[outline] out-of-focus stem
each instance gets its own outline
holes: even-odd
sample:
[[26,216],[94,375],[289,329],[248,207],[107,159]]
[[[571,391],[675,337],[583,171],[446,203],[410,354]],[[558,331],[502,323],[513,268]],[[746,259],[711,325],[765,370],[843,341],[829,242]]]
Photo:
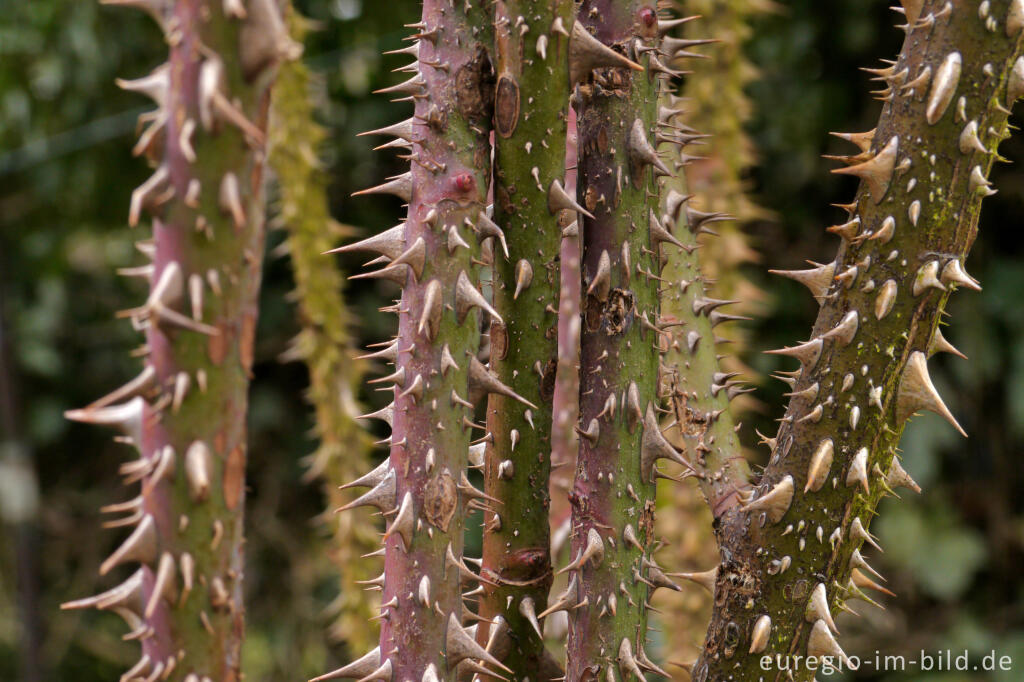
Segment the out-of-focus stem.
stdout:
[[[369,464],[370,436],[355,419],[360,412],[355,395],[364,375],[363,363],[354,359],[354,347],[349,331],[351,320],[345,304],[343,278],[334,261],[321,255],[333,246],[338,229],[328,212],[325,178],[317,154],[327,135],[316,121],[311,97],[312,73],[302,61],[293,61],[283,66],[277,78],[270,129],[271,153],[270,161],[278,180],[280,221],[289,235],[286,242],[296,286],[297,311],[302,328],[289,350],[288,357],[306,362],[310,379],[308,398],[315,410],[318,447],[312,456],[308,476],[322,478],[330,510],[336,509],[355,498],[353,491],[338,489],[366,471]],[[364,650],[378,639],[375,625],[366,625],[377,609],[359,582],[374,578],[375,561],[359,557],[378,548],[377,529],[368,510],[359,512],[331,515],[333,541],[329,553],[339,575],[340,592],[334,634],[356,650]],[[290,35],[300,44],[306,32],[305,21],[296,11],[289,12]]]

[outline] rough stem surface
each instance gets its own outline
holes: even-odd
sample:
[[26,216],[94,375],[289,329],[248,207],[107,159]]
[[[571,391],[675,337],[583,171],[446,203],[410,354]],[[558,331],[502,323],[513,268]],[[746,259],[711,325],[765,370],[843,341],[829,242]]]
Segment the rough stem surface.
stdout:
[[[866,577],[878,583],[863,560],[868,527],[879,499],[896,486],[916,487],[895,460],[895,447],[907,417],[920,410],[936,411],[953,420],[928,379],[925,358],[935,351],[949,350],[936,329],[945,302],[954,287],[976,285],[962,271],[963,262],[975,238],[981,201],[990,191],[987,178],[999,142],[1009,134],[1005,109],[1024,91],[1024,62],[1021,57],[1022,4],[1007,0],[979,5],[972,2],[904,2],[909,28],[898,62],[877,72],[887,87],[879,94],[885,104],[875,133],[849,137],[863,148],[841,171],[863,180],[847,222],[830,230],[844,237],[837,258],[822,271],[802,276],[823,303],[809,344],[790,353],[802,361],[784,423],[771,443],[773,452],[750,504],[721,527],[722,561],[719,566],[714,613],[702,655],[692,671],[696,682],[725,679],[785,679],[776,666],[766,673],[760,666],[761,656],[828,655],[837,666],[845,657],[834,636],[831,611],[860,594]],[[813,671],[796,672],[797,680],[811,680]]]
[[109,525],[135,527],[131,535],[100,567],[103,574],[129,562],[142,565],[132,577],[106,594],[64,606],[110,608],[127,618],[144,654],[126,678],[234,681],[240,679],[240,651],[244,628],[242,593],[247,390],[251,367],[264,240],[262,195],[265,127],[273,65],[297,51],[285,32],[275,4],[253,1],[245,17],[226,15],[223,3],[201,0],[135,3],[151,11],[163,26],[170,48],[170,60],[147,77],[123,85],[153,97],[158,106],[135,148],[158,166],[153,176],[134,192],[129,219],[134,226],[145,209],[153,218],[153,239],[139,244],[153,264],[130,272],[148,277],[151,287],[146,303],[125,313],[146,334],[145,365],[140,378],[68,417],[85,422],[118,425],[139,449],[139,459],[120,468],[127,484],[141,483],[141,495],[128,502],[106,508],[120,517]]
[[[573,7],[569,0],[541,4],[530,0],[508,0],[495,3],[495,126],[494,219],[507,235],[508,259],[496,258],[493,305],[505,322],[492,321],[490,331],[490,364],[498,379],[539,408],[533,409],[508,396],[491,394],[487,411],[486,493],[502,503],[485,521],[482,576],[496,584],[485,587],[478,614],[489,621],[499,616],[507,623],[509,640],[502,662],[513,670],[513,680],[561,677],[559,667],[546,655],[536,616],[545,609],[552,580],[549,521],[550,498],[548,490],[552,448],[552,407],[558,363],[558,326],[562,211],[549,210],[547,197],[552,181],[563,181],[565,163],[569,36],[554,30],[556,20],[570,27]],[[477,639],[486,644],[491,627],[481,625]]]
[[[652,142],[656,120],[657,82],[654,72],[615,67],[598,69],[580,83],[574,95],[577,112],[579,153],[577,194],[580,202],[594,217],[583,220],[583,284],[580,389],[580,446],[572,502],[573,539],[569,597],[568,680],[625,678],[636,673],[636,660],[645,647],[649,585],[644,583],[653,535],[656,443],[664,443],[655,414],[658,370],[657,337],[659,260],[646,228],[649,212],[658,207]],[[640,2],[585,1],[579,11],[580,22],[602,43],[636,61],[648,63],[640,48],[657,45],[658,19],[655,6]]]

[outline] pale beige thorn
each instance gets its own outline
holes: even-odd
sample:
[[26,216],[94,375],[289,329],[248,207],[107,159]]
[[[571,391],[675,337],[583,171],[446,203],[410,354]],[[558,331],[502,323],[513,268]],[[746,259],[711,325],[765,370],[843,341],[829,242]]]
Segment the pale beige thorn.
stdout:
[[[116,79],[115,83],[120,88],[127,91],[139,93],[148,97],[161,109],[165,106],[170,85],[170,65],[166,63],[159,66],[149,74],[140,78],[131,80],[123,79]],[[103,4],[115,4],[108,0],[102,0]]]
[[953,51],[946,55],[936,72],[928,98],[926,109],[926,120],[929,125],[934,125],[940,120],[955,96],[961,75],[962,59],[960,52]]
[[[877,241],[883,245],[888,244],[891,240],[895,232],[896,222],[894,216],[887,216],[883,221],[881,225],[868,239],[870,241]],[[911,222],[916,225],[916,218],[911,214]],[[913,214],[913,203],[910,210]],[[918,203],[918,211],[921,205]]]
[[831,330],[821,335],[820,339],[835,339],[840,346],[844,346],[849,345],[856,333],[859,325],[859,316],[857,310],[852,310],[846,314],[838,324]]
[[521,599],[518,608],[520,614],[528,621],[540,640],[544,639],[536,613],[534,601],[532,597],[526,596]]
[[602,303],[607,301],[611,288],[611,272],[610,257],[607,250],[602,250],[599,260],[596,272],[592,278],[587,290],[587,295],[593,295]]
[[762,614],[755,622],[752,631],[751,638],[751,642],[748,653],[753,654],[757,654],[763,652],[767,647],[770,638],[772,626],[772,619],[766,614]]
[[[628,154],[634,166],[640,168],[646,165],[652,166],[667,176],[674,175],[660,158],[650,142],[642,119],[636,118],[631,128],[628,140]],[[636,175],[636,169],[633,174]]]
[[582,429],[577,426],[574,428],[577,434],[592,444],[597,443],[600,435],[600,424],[597,418],[593,418],[589,423],[586,429]]
[[434,339],[439,330],[443,311],[442,288],[439,280],[435,279],[430,281],[426,287],[422,307],[422,312],[418,324],[418,333],[425,335],[429,341]]
[[96,400],[83,409],[73,412],[82,412],[104,408],[123,400],[134,398],[145,392],[155,384],[155,369],[150,365],[146,365],[136,377],[112,392]]
[[517,300],[521,293],[530,286],[534,275],[532,265],[525,259],[521,259],[515,264],[514,275],[516,283],[515,290],[513,294],[513,300]]
[[512,398],[533,409],[539,409],[537,406],[517,394],[510,388],[498,380],[475,356],[471,356],[469,362],[469,383],[471,387],[476,387],[489,393],[493,393]]
[[394,508],[397,494],[396,477],[394,470],[389,466],[386,473],[372,489],[356,499],[341,507],[338,511],[344,511],[357,507],[367,505],[376,507],[382,511],[387,511]]
[[696,473],[694,468],[667,440],[662,433],[652,403],[649,401],[645,414],[641,447],[641,474],[647,482],[655,482],[656,463],[660,459],[670,459]]
[[354,192],[352,196],[359,196],[371,194],[392,194],[407,202],[411,201],[412,195],[412,180],[410,171],[388,179],[388,182],[362,190]]
[[694,572],[672,573],[666,574],[670,577],[682,578],[693,582],[705,588],[710,594],[714,594],[718,571],[717,566],[709,570],[701,572]]
[[231,216],[236,229],[243,227],[246,220],[245,212],[242,204],[240,188],[238,177],[232,172],[226,172],[221,180],[218,197],[219,207],[222,212]]
[[585,80],[589,73],[594,69],[610,67],[619,68],[626,68],[642,72],[643,67],[605,45],[587,31],[579,21],[575,21],[571,30],[568,59],[570,75],[570,88]]
[[504,232],[489,216],[487,210],[483,210],[478,213],[476,221],[472,226],[479,234],[481,239],[492,238],[496,238],[500,243],[505,258],[509,258],[509,252]]
[[888,473],[886,477],[886,482],[891,488],[902,487],[910,489],[916,493],[921,494],[921,488],[905,470],[902,466],[898,457],[894,457]]
[[391,535],[398,534],[402,539],[407,552],[411,545],[415,524],[412,496],[410,492],[406,492],[403,498],[395,517],[388,527],[384,535],[384,540],[387,540]]
[[803,369],[808,371],[814,368],[821,354],[823,342],[819,337],[793,347],[788,347],[775,350],[763,351],[767,354],[784,355],[796,358],[801,364]]
[[594,219],[594,215],[576,202],[564,189],[560,180],[555,178],[549,186],[547,197],[549,213],[554,214],[561,210],[566,210],[578,212],[589,218]]
[[173,602],[176,598],[176,563],[172,553],[164,552],[161,556],[149,600],[144,611],[145,619],[151,619],[161,599]]
[[111,405],[95,408],[86,408],[66,411],[64,415],[68,420],[91,424],[100,425],[116,426],[137,444],[141,441],[142,424],[146,403],[142,397],[135,397],[125,403]]
[[312,679],[308,682],[324,682],[328,680],[341,679],[347,678],[352,679],[360,679],[370,675],[380,667],[381,661],[380,649],[378,647],[351,663],[327,674]]
[[756,511],[764,511],[772,523],[778,523],[788,510],[792,501],[794,490],[794,483],[791,475],[787,475],[768,492],[762,496],[741,507],[741,511],[745,512]]
[[644,549],[638,538],[635,530],[632,524],[626,524],[623,534],[623,539],[627,546],[631,546],[642,552]]
[[407,264],[392,264],[375,271],[350,275],[349,280],[370,279],[383,279],[391,281],[403,287],[407,284],[407,280],[410,268]]
[[958,142],[958,147],[962,154],[968,155],[974,152],[978,152],[983,154],[987,154],[988,150],[981,141],[978,134],[978,124],[976,120],[971,120],[965,126],[961,132]]
[[649,235],[651,246],[656,249],[659,245],[666,242],[671,244],[680,248],[684,248],[684,245],[669,232],[658,218],[652,208],[649,213]]
[[398,395],[399,398],[410,396],[418,403],[422,398],[424,391],[424,383],[422,374],[417,374],[409,386]]
[[826,657],[838,658],[847,666],[852,669],[854,667],[845,653],[837,643],[827,623],[820,618],[814,623],[808,640],[807,651],[808,656]]
[[854,550],[851,556],[850,565],[851,569],[862,569],[867,571],[876,577],[884,581],[883,576],[872,568],[863,558],[858,548]]
[[184,465],[184,470],[190,496],[194,502],[201,502],[207,499],[211,485],[212,475],[212,455],[206,443],[197,439],[186,450]]
[[405,251],[404,223],[356,242],[338,247],[325,252],[323,254],[345,253],[356,251],[368,251],[384,255],[391,261],[397,258]]
[[856,165],[832,170],[833,173],[851,175],[861,178],[865,182],[875,204],[880,203],[888,189],[894,170],[899,147],[899,136],[893,136],[881,150],[872,159]]
[[[1024,96],[1024,57],[1018,57],[1013,66],[1007,81],[1007,106],[1011,106],[1015,101]],[[1014,0],[1015,4],[1019,0]]]
[[937,413],[953,426],[962,436],[967,437],[966,433],[958,423],[942,400],[934,386],[928,373],[926,355],[920,351],[913,351],[902,373],[897,398],[896,413],[897,419],[901,423],[907,420],[915,413],[923,409]]
[[869,152],[873,142],[876,130],[874,129],[861,133],[852,133],[830,132],[829,134],[854,144],[863,152]]
[[420,237],[392,262],[394,265],[401,264],[406,264],[411,268],[417,279],[419,278],[423,271],[426,260],[426,247],[425,240]]
[[858,485],[863,486],[866,495],[870,493],[869,487],[867,467],[868,448],[862,447],[858,451],[854,457],[846,477],[845,482],[848,487]]
[[806,484],[804,489],[804,493],[811,491],[816,492],[821,489],[826,481],[833,462],[834,450],[834,443],[832,438],[824,438],[819,444],[812,456],[808,471]]
[[824,583],[819,582],[813,590],[807,604],[805,611],[805,618],[808,623],[814,623],[818,621],[824,621],[830,630],[837,634],[839,632],[831,615],[829,605],[826,588]]
[[878,544],[876,540],[864,527],[859,516],[852,521],[849,535],[851,539],[860,540],[867,543],[879,551],[884,553],[882,547]]
[[75,610],[89,608],[96,608],[102,610],[110,610],[129,611],[137,617],[142,615],[144,609],[143,600],[143,587],[145,570],[140,568],[123,582],[111,589],[99,594],[86,598],[63,603],[59,606],[63,610]]
[[356,134],[357,137],[375,135],[388,136],[403,139],[409,142],[416,142],[415,134],[415,122],[414,118],[410,118],[392,125]]
[[132,192],[130,202],[128,223],[132,228],[138,224],[143,209],[147,206],[150,199],[164,190],[169,180],[169,171],[165,165],[160,165],[146,181]]
[[628,431],[633,433],[637,425],[643,422],[644,415],[641,407],[638,387],[635,381],[631,381],[626,392],[626,398],[625,413]]
[[132,534],[101,564],[100,575],[105,575],[115,567],[125,562],[134,561],[147,564],[153,562],[157,557],[157,532],[155,522],[151,515],[145,514]]
[[835,262],[805,270],[769,270],[770,273],[789,278],[802,284],[810,290],[814,298],[821,303],[833,281],[835,273]]
[[587,538],[587,544],[580,552],[577,558],[555,573],[556,576],[566,572],[580,569],[589,562],[593,561],[595,566],[600,565],[603,560],[605,553],[604,541],[600,534],[595,528],[591,527],[588,531]]
[[875,582],[870,578],[855,567],[851,572],[851,582],[859,588],[867,588],[876,590],[895,598],[897,595],[883,586]]
[[879,289],[875,302],[874,309],[874,314],[878,320],[883,319],[892,311],[897,293],[897,282],[893,279],[887,279]]
[[827,232],[840,236],[844,241],[853,242],[857,237],[861,223],[859,215],[844,223],[825,228]]
[[503,665],[500,661],[478,644],[468,632],[463,628],[455,614],[451,613],[448,618],[446,633],[445,657],[449,668],[454,669],[456,665],[468,659],[475,659],[512,674],[512,670]]
[[635,676],[640,682],[644,682],[646,679],[634,656],[633,651],[632,644],[629,638],[622,638],[618,651],[617,659],[624,681],[631,674]]
[[464,320],[469,310],[474,307],[479,307],[499,323],[504,323],[502,318],[473,284],[464,270],[458,276],[455,289],[455,307],[457,318],[460,323]]
[[446,376],[448,371],[453,370],[457,371],[460,369],[458,365],[455,361],[450,351],[448,344],[445,344],[442,349],[441,358],[441,372],[442,376]]
[[569,581],[567,588],[554,600],[549,603],[547,608],[538,615],[538,620],[542,619],[551,614],[560,611],[565,611],[575,608],[577,604],[577,583],[576,574],[573,574]]
[[912,289],[912,293],[915,297],[920,295],[930,288],[934,288],[943,291],[947,288],[938,278],[939,266],[939,260],[930,260],[919,268],[916,274]]
[[971,277],[964,271],[959,258],[954,258],[947,263],[943,268],[940,277],[941,282],[948,285],[952,284],[965,287],[976,291],[980,291],[981,287],[977,280]]

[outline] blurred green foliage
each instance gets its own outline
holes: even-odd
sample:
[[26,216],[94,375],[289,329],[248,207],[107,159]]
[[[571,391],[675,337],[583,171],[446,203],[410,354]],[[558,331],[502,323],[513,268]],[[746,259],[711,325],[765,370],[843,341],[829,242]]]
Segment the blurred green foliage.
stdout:
[[[143,163],[130,155],[134,122],[144,103],[114,86],[114,77],[139,77],[158,64],[166,48],[149,20],[134,12],[99,6],[89,0],[0,0],[0,301],[10,352],[1,361],[15,379],[8,426],[0,419],[0,443],[21,442],[31,458],[43,501],[32,523],[0,531],[0,680],[18,680],[23,618],[16,609],[19,557],[27,550],[35,557],[42,679],[106,682],[116,679],[135,655],[136,645],[120,641],[124,624],[108,614],[59,612],[59,603],[113,584],[96,578],[95,569],[120,535],[99,529],[98,506],[126,498],[114,474],[126,451],[100,430],[65,423],[61,411],[85,404],[133,375],[139,364],[128,355],[140,338],[112,312],[132,305],[144,295],[141,283],[114,276],[114,269],[140,263],[131,232],[125,225],[129,192],[148,175]],[[1000,193],[986,202],[979,241],[967,267],[986,289],[953,297],[946,336],[972,359],[936,358],[939,387],[971,438],[965,442],[932,415],[916,419],[903,442],[904,465],[926,490],[886,503],[876,529],[888,550],[875,561],[899,599],[886,599],[886,612],[858,603],[863,619],[841,618],[847,652],[908,653],[947,646],[1014,656],[1016,671],[990,680],[1020,680],[1024,669],[1024,607],[1020,566],[1024,563],[1024,467],[1024,308],[1019,297],[1024,290],[1024,177],[1015,165],[1003,165],[993,176]],[[885,2],[789,0],[758,21],[747,51],[762,76],[748,88],[756,111],[749,127],[760,158],[750,174],[757,202],[776,216],[749,227],[766,266],[785,268],[832,258],[836,240],[823,230],[843,215],[828,204],[848,201],[855,189],[850,179],[833,176],[820,154],[846,151],[827,131],[870,130],[880,109],[867,93],[874,86],[858,68],[895,55],[902,37]],[[325,636],[333,587],[324,529],[315,521],[325,504],[318,486],[302,483],[303,458],[314,449],[303,367],[278,362],[296,328],[288,260],[268,255],[250,417],[246,666],[249,680],[301,680],[347,657],[346,646]],[[399,201],[385,197],[350,199],[350,193],[403,170],[393,154],[371,152],[371,144],[355,134],[408,116],[409,104],[392,104],[371,90],[397,82],[404,58],[380,54],[402,46],[403,25],[418,20],[417,3],[374,3],[357,0],[310,0],[296,5],[318,23],[304,56],[324,80],[320,115],[331,136],[322,154],[331,175],[331,213],[342,223],[377,230],[400,222]],[[769,278],[758,265],[746,273],[776,295],[773,318],[753,321],[749,363],[764,377],[780,364],[757,351],[805,339],[817,307],[797,284]],[[389,284],[354,282],[348,297],[363,345],[389,336],[394,319],[376,312],[397,294]],[[769,407],[743,430],[751,444],[754,427],[771,434],[782,407],[784,385],[767,379],[758,396]],[[861,672],[845,679],[974,681],[978,675]],[[1024,160],[1024,142],[1018,137],[1004,147],[1007,158]],[[380,407],[382,395],[366,390],[363,401]],[[361,262],[355,257],[340,262],[350,272]],[[272,234],[270,254],[283,236]]]

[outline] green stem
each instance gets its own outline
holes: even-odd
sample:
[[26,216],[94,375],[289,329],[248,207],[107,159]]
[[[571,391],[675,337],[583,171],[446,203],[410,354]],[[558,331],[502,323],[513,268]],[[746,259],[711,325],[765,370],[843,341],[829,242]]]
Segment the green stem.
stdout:
[[651,142],[656,122],[658,79],[642,49],[658,46],[658,16],[654,4],[630,1],[595,0],[581,5],[579,18],[601,43],[649,66],[640,73],[620,67],[598,69],[581,81],[574,95],[579,130],[578,197],[592,216],[583,221],[583,285],[580,387],[580,448],[573,494],[573,539],[570,588],[562,605],[570,609],[567,679],[614,679],[639,674],[645,658],[648,599],[657,582],[648,583],[655,503],[656,458],[678,456],[661,434],[656,414],[658,374],[657,332],[660,259],[647,229],[649,212],[657,209],[657,160]]
[[159,107],[136,148],[158,164],[155,174],[133,193],[130,222],[135,225],[144,209],[153,216],[153,239],[139,246],[153,261],[141,270],[153,283],[146,303],[128,312],[135,325],[146,330],[146,362],[139,379],[68,417],[79,421],[119,425],[140,450],[140,459],[121,467],[127,483],[141,482],[141,495],[110,510],[124,514],[116,526],[135,525],[132,534],[100,567],[103,574],[124,563],[141,563],[136,574],[107,594],[64,606],[114,608],[129,621],[142,642],[143,656],[133,670],[133,676],[178,680],[208,678],[220,681],[240,679],[240,651],[244,629],[242,596],[247,387],[250,375],[264,240],[262,184],[265,122],[273,67],[283,57],[296,54],[273,4],[251,2],[245,17],[225,15],[225,4],[208,0],[179,0],[175,2],[130,3],[148,6],[169,34],[170,60],[150,77],[124,85],[154,97]]
[[[694,680],[784,678],[775,663],[768,674],[761,666],[762,657],[806,655],[845,657],[830,630],[831,611],[860,593],[856,585],[869,571],[860,554],[878,502],[894,485],[907,484],[893,456],[905,419],[918,410],[933,410],[953,420],[930,383],[924,361],[933,352],[946,349],[936,328],[949,293],[958,286],[975,286],[960,268],[975,238],[981,201],[990,191],[987,179],[999,142],[1009,135],[1006,109],[1024,88],[1024,60],[1020,60],[1022,20],[1020,2],[989,2],[981,12],[976,3],[932,1],[908,4],[910,28],[897,64],[878,73],[888,86],[875,134],[850,139],[862,143],[864,151],[837,172],[859,176],[863,181],[847,223],[830,230],[844,237],[836,262],[817,274],[801,275],[823,303],[809,343],[790,353],[802,360],[790,404],[752,502],[720,528],[723,560],[719,567],[715,610],[702,655],[694,668]],[[805,669],[797,673],[797,680],[810,680],[813,673]]]
[[398,370],[385,380],[393,382],[394,402],[389,411],[392,427],[390,459],[362,481],[375,487],[355,504],[375,504],[386,517],[380,647],[345,667],[319,678],[362,677],[429,682],[454,677],[457,666],[501,666],[462,626],[464,608],[461,583],[471,575],[462,562],[465,518],[476,507],[483,507],[481,494],[465,481],[472,429],[473,390],[506,390],[476,360],[480,339],[480,310],[491,310],[479,289],[480,242],[495,236],[494,253],[500,253],[505,238],[484,211],[490,175],[490,125],[494,95],[491,63],[488,53],[491,19],[482,5],[426,0],[411,52],[417,57],[413,79],[391,91],[413,96],[415,117],[381,133],[394,134],[411,145],[412,172],[395,192],[410,202],[405,226],[353,247],[375,249],[391,262],[371,276],[391,279],[403,285],[397,341],[381,355],[393,360]]
[[[310,380],[308,398],[314,407],[319,445],[312,456],[308,477],[320,477],[331,510],[350,502],[356,495],[339,487],[359,476],[369,466],[371,437],[356,420],[359,406],[355,399],[364,371],[363,363],[354,360],[353,341],[349,331],[352,321],[345,304],[343,276],[333,260],[321,255],[333,246],[334,236],[343,230],[331,220],[328,210],[325,175],[319,168],[318,153],[327,135],[316,121],[310,93],[314,76],[301,60],[284,64],[276,81],[272,115],[270,162],[276,174],[280,195],[280,219],[288,234],[286,244],[292,266],[301,331],[291,346],[288,357],[305,361]],[[360,557],[378,548],[376,525],[368,511],[332,516],[333,541],[329,553],[340,579],[339,612],[333,628],[353,650],[364,650],[377,640],[376,628],[365,625],[377,612],[358,583],[375,577],[376,561]],[[289,12],[290,35],[300,44],[307,31],[306,20],[294,11]]]
[[[505,321],[490,324],[491,367],[499,379],[539,409],[528,408],[508,396],[491,395],[487,412],[488,442],[485,473],[486,493],[502,502],[485,524],[482,575],[496,584],[486,587],[478,613],[487,621],[500,616],[507,625],[508,641],[501,646],[502,662],[513,670],[513,679],[553,679],[562,673],[546,654],[537,616],[545,609],[551,578],[548,484],[551,466],[552,405],[558,361],[558,321],[561,227],[557,214],[548,208],[547,193],[553,181],[562,181],[564,173],[568,82],[568,35],[552,29],[571,25],[572,2],[568,0],[539,4],[525,0],[505,0],[495,3],[495,55],[496,61],[494,218],[507,234],[508,258],[495,262],[494,307]],[[480,626],[477,639],[486,644],[491,628]]]

